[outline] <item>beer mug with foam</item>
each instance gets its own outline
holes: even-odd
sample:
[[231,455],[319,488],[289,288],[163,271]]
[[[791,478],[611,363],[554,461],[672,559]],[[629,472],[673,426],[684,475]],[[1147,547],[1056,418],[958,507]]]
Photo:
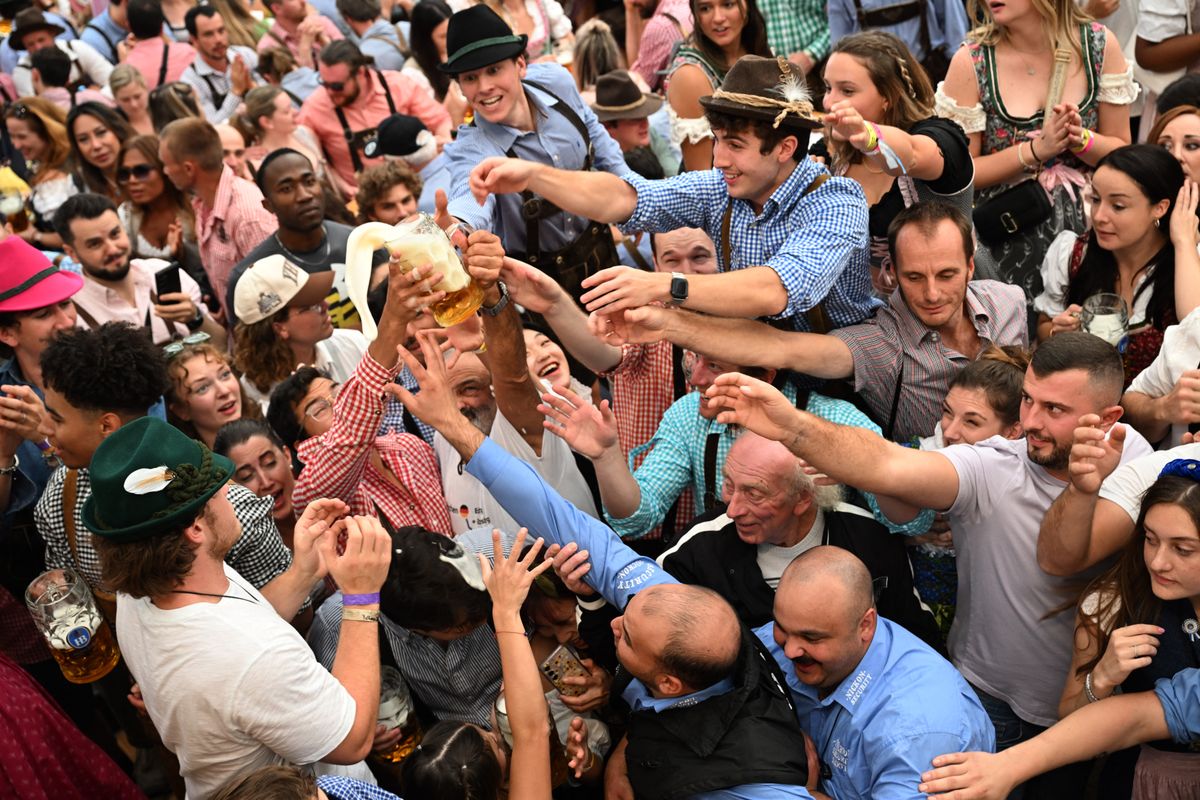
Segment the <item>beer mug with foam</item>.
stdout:
[[27,606],[38,628],[46,639],[53,655],[67,680],[76,683],[91,683],[108,674],[120,660],[120,653],[112,631],[99,610],[85,581],[71,569],[52,569],[41,574],[27,588],[25,597]]

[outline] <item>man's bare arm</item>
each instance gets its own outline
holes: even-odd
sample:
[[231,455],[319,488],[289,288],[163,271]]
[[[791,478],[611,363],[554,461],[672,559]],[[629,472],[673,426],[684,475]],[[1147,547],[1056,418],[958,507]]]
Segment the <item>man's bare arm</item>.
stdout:
[[600,171],[563,170],[519,159],[489,158],[479,164],[471,173],[470,188],[473,195],[482,203],[489,194],[502,194],[519,192],[528,189],[567,212],[595,221],[616,224],[628,220],[636,210],[637,194],[630,184],[615,175]]

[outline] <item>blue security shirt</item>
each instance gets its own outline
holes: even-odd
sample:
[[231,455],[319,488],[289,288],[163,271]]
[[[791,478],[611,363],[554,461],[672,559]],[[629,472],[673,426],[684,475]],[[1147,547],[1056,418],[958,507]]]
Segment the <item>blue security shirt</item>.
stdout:
[[973,690],[951,664],[910,633],[889,620],[879,616],[874,637],[858,667],[828,696],[820,699],[817,688],[800,683],[791,662],[773,638],[773,623],[755,629],[756,636],[772,651],[790,686],[802,727],[812,737],[822,763],[833,774],[822,782],[822,789],[838,800],[857,798],[883,800],[925,797],[917,789],[921,773],[929,769],[934,757],[943,753],[969,751],[995,751],[995,729]]
[[[578,130],[564,114],[552,108],[560,100],[568,104],[586,127],[593,146],[595,169],[623,176],[628,170],[620,148],[581,99],[571,74],[557,64],[541,63],[528,66],[525,84],[535,117],[535,131],[525,131],[489,122],[476,113],[473,125],[460,126],[455,142],[447,144],[443,150],[451,176],[449,214],[477,228],[491,230],[500,237],[507,251],[526,252],[526,225],[521,213],[521,194],[490,195],[482,207],[469,192],[469,176],[474,167],[487,157],[505,157],[510,148],[522,159],[570,170],[582,169],[587,152]],[[587,219],[559,211],[542,220],[539,227],[540,249],[544,252],[560,249],[577,239],[588,227]]]
[[[834,177],[806,196],[802,192],[826,170],[823,166],[804,158],[765,203],[760,214],[745,200],[730,198],[721,170],[694,171],[654,182],[631,173],[623,177],[638,193],[634,214],[619,227],[626,233],[640,231],[665,232],[684,227],[703,228],[715,243],[722,272],[754,266],[767,266],[776,272],[789,297],[781,318],[792,317],[797,330],[810,330],[804,313],[823,301],[833,327],[842,327],[862,321],[883,303],[872,294],[868,255],[868,209],[862,189],[855,180]],[[732,202],[730,242],[731,264],[723,263],[723,214]]]
[[1180,671],[1170,678],[1159,679],[1156,683],[1154,691],[1162,705],[1171,739],[1181,743],[1190,743],[1200,738],[1200,669],[1189,668]]
[[[861,797],[895,798],[922,797],[915,788],[935,755],[966,750],[994,750],[994,729],[977,698],[951,664],[918,639],[882,617],[874,638],[857,670],[824,701],[817,699],[815,690],[800,684],[789,661],[773,638],[771,623],[754,631],[786,673],[800,716],[801,727],[812,735],[822,761],[833,767],[834,777],[824,789],[840,800]],[[589,553],[590,570],[584,580],[611,604],[621,610],[638,591],[654,585],[678,582],[657,563],[634,552],[604,524],[573,507],[548,486],[535,470],[487,439],[466,466],[518,523],[551,545],[575,542]],[[785,794],[737,794],[755,788],[744,786],[719,794],[725,798],[781,797]]]

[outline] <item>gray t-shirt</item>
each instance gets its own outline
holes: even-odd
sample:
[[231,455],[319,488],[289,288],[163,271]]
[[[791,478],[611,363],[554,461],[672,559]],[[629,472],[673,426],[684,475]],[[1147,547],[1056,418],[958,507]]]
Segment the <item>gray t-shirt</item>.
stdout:
[[[960,483],[958,496],[946,514],[955,535],[959,581],[957,611],[948,642],[952,661],[969,682],[1007,702],[1021,719],[1046,727],[1058,721],[1057,707],[1072,655],[1074,614],[1069,608],[1045,620],[1047,613],[1073,601],[1079,590],[1078,580],[1053,577],[1039,569],[1036,552],[1039,530],[1046,511],[1067,485],[1028,459],[1026,441],[994,437],[974,445],[954,445],[939,451],[954,464]],[[1124,445],[1123,462],[1152,452],[1148,442],[1131,429]]]

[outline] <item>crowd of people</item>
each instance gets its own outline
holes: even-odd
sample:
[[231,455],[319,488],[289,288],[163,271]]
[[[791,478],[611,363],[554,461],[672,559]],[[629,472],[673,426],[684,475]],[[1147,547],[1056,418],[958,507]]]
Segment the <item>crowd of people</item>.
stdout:
[[0,682],[0,796],[22,798],[478,800],[756,798],[1192,798],[1200,788],[1200,78],[1196,5],[1112,0],[836,0],[0,0]]

